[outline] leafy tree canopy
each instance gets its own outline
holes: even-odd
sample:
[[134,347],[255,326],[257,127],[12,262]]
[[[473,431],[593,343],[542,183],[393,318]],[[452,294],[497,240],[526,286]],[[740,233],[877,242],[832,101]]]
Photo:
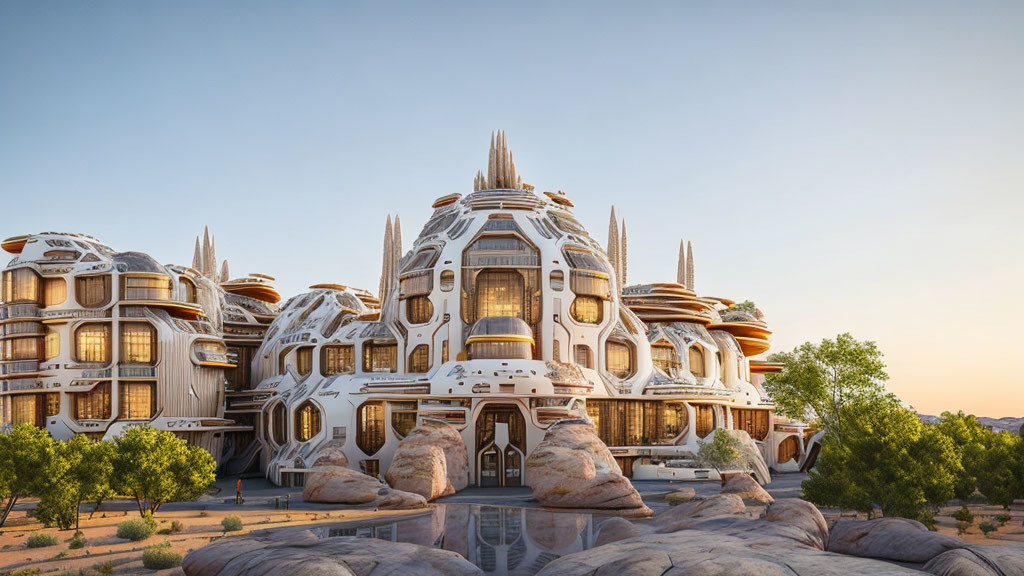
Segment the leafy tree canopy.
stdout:
[[131,495],[136,499],[141,515],[148,511],[154,514],[165,502],[197,499],[215,481],[215,463],[209,453],[200,447],[188,446],[186,442],[169,432],[147,427],[131,428],[116,439],[112,460],[113,470],[113,485],[118,492]]
[[63,470],[57,469],[61,464],[56,444],[47,431],[28,424],[20,424],[13,427],[9,434],[0,434],[0,496],[6,499],[3,509],[0,513],[0,528],[4,525],[11,510],[20,498],[39,493],[45,489],[50,479],[61,474]]

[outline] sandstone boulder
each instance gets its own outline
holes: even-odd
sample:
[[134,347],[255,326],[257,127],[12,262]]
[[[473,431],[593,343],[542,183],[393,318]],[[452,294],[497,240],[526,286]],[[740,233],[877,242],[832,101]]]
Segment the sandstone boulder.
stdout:
[[937,576],[1001,576],[1015,574],[1024,574],[1024,546],[1016,545],[997,545],[995,546],[971,546],[964,548],[946,551],[930,560],[921,570]]
[[808,536],[807,544],[821,550],[825,550],[829,540],[829,531],[827,522],[817,507],[806,501],[796,498],[776,499],[767,509],[762,517],[765,521],[784,524],[795,527],[803,531]]
[[587,509],[606,509],[617,510],[630,515],[650,515],[650,511],[628,479],[624,477],[607,447],[597,436],[592,425],[585,420],[575,419],[557,422],[548,429],[544,439],[526,459],[526,484],[532,488],[534,498],[546,506]]
[[430,506],[421,495],[393,489],[377,479],[345,467],[333,465],[319,465],[314,467],[306,474],[303,492],[303,499],[308,502],[332,503],[373,506],[382,509],[400,509],[423,508]]
[[668,504],[673,506],[681,503],[688,502],[697,498],[695,489],[691,487],[682,487],[670,493],[665,496],[665,500]]
[[386,574],[447,575],[482,575],[482,571],[456,553],[407,543],[397,543],[371,538],[348,537],[318,538],[308,530],[296,529],[260,530],[243,536],[224,539],[189,553],[180,567],[187,576],[276,576],[286,574],[297,574],[323,576],[362,576]]
[[614,517],[605,521],[601,524],[598,536],[595,542],[595,546],[602,546],[610,543],[640,535],[641,531],[635,524],[623,518],[618,517]]
[[349,461],[345,453],[338,446],[329,446],[321,451],[313,464],[313,467],[331,465],[335,466],[348,467]]
[[733,494],[720,494],[704,500],[695,500],[674,506],[657,515],[654,519],[654,523],[658,528],[658,532],[672,532],[694,525],[694,519],[743,514],[747,511],[741,498]]
[[412,430],[398,445],[393,461],[386,474],[386,480],[394,488],[418,494],[429,500],[452,494],[466,487],[469,481],[467,448],[461,434],[453,427],[443,422],[428,420]]
[[759,485],[751,476],[744,474],[737,474],[728,479],[722,489],[722,494],[734,494],[744,499],[765,503],[774,502],[772,496]]
[[916,521],[898,517],[886,517],[870,520],[842,519],[832,527],[829,537],[828,551],[853,556],[886,559],[900,562],[921,563],[927,562],[946,551],[966,547],[966,542],[953,537],[930,531],[922,524]]

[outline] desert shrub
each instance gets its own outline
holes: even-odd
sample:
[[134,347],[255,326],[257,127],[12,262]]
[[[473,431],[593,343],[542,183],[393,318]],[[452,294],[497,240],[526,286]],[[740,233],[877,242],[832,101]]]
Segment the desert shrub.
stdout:
[[209,516],[209,512],[205,510],[203,510],[199,512],[198,517],[207,517]]
[[170,544],[166,542],[158,545],[147,547],[143,552],[143,566],[148,569],[155,570],[159,570],[173,568],[179,566],[183,560],[182,555],[171,548]]
[[231,532],[238,531],[242,530],[243,526],[243,522],[239,517],[235,516],[228,516],[223,519],[221,523],[225,532]]
[[33,568],[26,568],[28,569],[23,569],[12,572],[9,573],[9,576],[39,576],[40,574],[39,569]]
[[71,540],[68,541],[68,549],[80,549],[85,547],[86,541],[82,532],[78,531],[74,535]]
[[114,567],[112,561],[107,561],[106,563],[100,564],[95,565],[93,568],[99,576],[112,576]]
[[142,518],[133,518],[118,524],[116,537],[133,541],[142,541],[152,536],[155,531],[152,521],[148,522]]
[[37,533],[28,537],[26,543],[29,548],[39,548],[53,546],[58,544],[58,540],[56,536],[52,534]]
[[995,519],[999,524],[1001,526],[1006,525],[1012,518],[1010,514],[1003,513],[996,516]]
[[973,524],[974,520],[973,514],[970,511],[966,506],[963,506],[952,515],[955,520],[962,522],[964,522],[969,525]]
[[969,523],[962,521],[957,521],[956,523],[957,535],[963,535],[967,533],[969,529],[970,525]]
[[979,528],[986,537],[988,534],[997,530],[998,529],[995,523],[988,521],[979,524]]
[[725,432],[716,432],[711,440],[707,442],[701,441],[697,457],[698,464],[704,467],[716,468],[720,470],[735,467],[740,460],[739,442],[736,438]]
[[179,521],[172,521],[170,530],[172,534],[182,533],[185,529],[184,524]]

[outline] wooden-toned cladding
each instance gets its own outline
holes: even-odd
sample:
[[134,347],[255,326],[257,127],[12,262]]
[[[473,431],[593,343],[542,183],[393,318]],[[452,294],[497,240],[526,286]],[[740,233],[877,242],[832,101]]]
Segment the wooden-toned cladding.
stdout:
[[155,365],[157,361],[157,336],[155,328],[147,322],[121,322],[120,327],[120,364],[136,364]]
[[75,330],[75,358],[77,362],[109,364],[111,360],[111,325],[107,323],[86,323],[78,326]]
[[321,410],[312,401],[307,400],[300,405],[295,414],[295,435],[297,440],[301,442],[308,441],[320,433],[322,426]]
[[636,370],[635,357],[633,346],[627,342],[612,340],[606,341],[606,365],[608,372],[621,379],[625,379],[634,375]]
[[792,435],[785,438],[779,443],[777,457],[777,462],[781,464],[796,459],[799,455],[799,442],[797,436]]
[[120,381],[118,385],[119,389],[119,420],[147,420],[155,416],[157,403],[155,384],[151,382],[142,382]]
[[105,420],[111,418],[111,384],[109,381],[96,384],[89,392],[77,392],[72,394],[73,402],[73,415],[76,420],[92,420],[96,419]]
[[739,430],[744,430],[755,440],[762,441],[766,439],[770,430],[770,414],[768,410],[758,409],[732,409],[733,428]]
[[383,402],[376,401],[363,403],[357,410],[357,420],[356,441],[357,445],[366,455],[371,456],[375,454],[382,448],[386,441],[385,409]]
[[81,306],[85,308],[97,308],[105,306],[111,302],[111,276],[107,274],[106,275],[88,276],[79,276],[75,278],[75,294],[76,302]]
[[354,346],[350,344],[329,344],[321,347],[320,368],[322,376],[331,376],[336,374],[353,373],[355,370],[355,359]]
[[43,307],[55,306],[64,303],[67,297],[67,281],[63,278],[46,278],[43,282]]
[[412,373],[425,373],[429,371],[431,366],[431,360],[429,351],[429,347],[425,344],[420,344],[415,347],[409,356],[407,370],[405,371]]
[[0,341],[0,361],[38,360],[43,358],[44,354],[44,347],[43,338],[35,337],[29,337],[25,338],[17,338]]
[[716,420],[714,407],[710,405],[694,404],[693,407],[695,411],[695,431],[697,436],[702,439],[707,437],[715,428],[715,422]]
[[687,429],[688,419],[686,408],[682,402],[649,400],[605,400],[587,399],[586,404],[587,414],[594,423],[599,437],[609,446],[646,446],[670,443]]

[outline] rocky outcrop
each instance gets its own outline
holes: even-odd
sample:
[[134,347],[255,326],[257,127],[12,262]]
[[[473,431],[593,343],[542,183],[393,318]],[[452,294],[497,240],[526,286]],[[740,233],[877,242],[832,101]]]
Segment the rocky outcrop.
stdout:
[[597,436],[592,425],[584,420],[574,419],[557,422],[548,429],[544,439],[526,459],[526,482],[533,490],[533,497],[545,506],[571,508],[616,510],[631,515],[647,516],[651,513],[630,481],[624,477],[607,447]]
[[686,528],[696,524],[695,519],[743,514],[747,511],[741,497],[731,494],[723,494],[714,496],[705,500],[697,500],[681,504],[670,508],[661,513],[654,518],[654,524],[658,527],[657,531],[662,533],[673,532]]
[[386,474],[386,480],[393,488],[418,494],[429,500],[452,494],[468,485],[469,469],[466,445],[458,431],[447,423],[429,420],[414,428],[399,444],[393,460]]
[[695,489],[691,487],[682,487],[666,495],[664,500],[672,506],[693,500],[697,498]]
[[762,503],[770,503],[774,501],[773,497],[758,484],[752,477],[745,474],[740,474],[732,476],[728,479],[722,489],[722,494],[734,494],[746,500],[753,500]]
[[595,542],[595,546],[602,546],[610,543],[640,535],[641,531],[635,524],[623,518],[613,517],[601,524],[598,536]]
[[308,530],[297,527],[293,529],[262,530],[238,537],[224,539],[189,553],[180,567],[187,576],[276,576],[286,574],[300,574],[324,576],[363,576],[385,574],[449,575],[466,576],[483,574],[478,568],[454,552],[406,543],[398,543],[371,538],[348,537],[318,538]]
[[1014,545],[996,545],[994,546],[970,546],[966,548],[946,551],[929,561],[921,570],[937,576],[1001,576],[1017,574],[1024,574],[1024,546]]
[[966,547],[966,543],[960,539],[930,531],[920,522],[903,518],[887,517],[870,520],[842,519],[830,530],[828,551],[847,555],[913,563],[924,563],[949,550]]
[[321,456],[306,475],[303,490],[303,499],[308,502],[332,503],[373,506],[382,509],[401,509],[424,508],[430,504],[420,495],[393,489],[377,479],[331,462],[340,462],[336,454]]
[[827,522],[817,507],[809,502],[795,498],[787,498],[774,501],[767,509],[761,519],[766,521],[791,526],[803,531],[807,536],[806,544],[820,550],[826,550],[829,539],[829,531]]

